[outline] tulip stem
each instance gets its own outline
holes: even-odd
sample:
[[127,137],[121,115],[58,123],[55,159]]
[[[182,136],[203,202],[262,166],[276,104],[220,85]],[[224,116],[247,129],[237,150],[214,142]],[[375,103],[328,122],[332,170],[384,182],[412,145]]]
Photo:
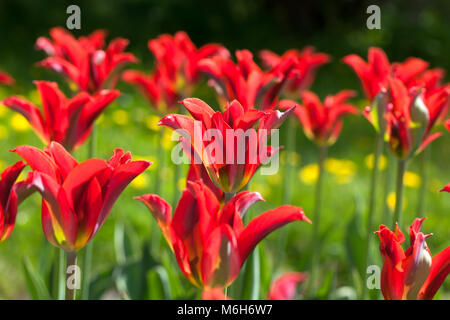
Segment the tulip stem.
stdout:
[[319,146],[318,161],[318,177],[316,185],[315,198],[315,205],[313,215],[313,233],[312,238],[313,248],[311,268],[311,277],[308,284],[309,290],[310,295],[316,292],[317,273],[318,269],[321,243],[320,242],[320,221],[321,217],[323,185],[324,168],[327,155],[327,145]]
[[420,158],[420,167],[419,167],[421,179],[421,184],[419,190],[418,198],[417,217],[423,218],[425,214],[426,200],[426,194],[427,190],[426,189],[428,181],[428,166],[431,150],[430,152],[431,145],[424,149]]
[[402,213],[403,205],[403,201],[404,187],[403,180],[407,165],[407,159],[399,159],[397,165],[396,191],[395,203],[395,207],[393,223],[393,227],[394,229],[397,222],[400,228],[401,226]]
[[65,267],[64,269],[65,263],[65,251],[62,249],[57,248],[58,250],[58,278],[57,295],[57,299],[60,300],[64,300],[65,277]]
[[224,197],[225,203],[226,203],[231,200],[231,198],[236,194],[232,192],[224,192]]
[[[369,266],[370,247],[371,241],[373,237],[373,221],[376,209],[376,203],[377,193],[379,181],[379,162],[381,156],[383,152],[383,136],[381,133],[377,133],[376,137],[375,146],[375,151],[373,159],[373,166],[371,176],[371,181],[369,199],[369,210],[368,210],[366,235],[365,260],[364,266]],[[363,299],[365,299],[367,292],[368,288],[364,287],[363,290]]]
[[77,277],[81,276],[77,273],[77,268],[73,268],[73,266],[77,267],[77,251],[71,251],[66,253],[66,283],[65,285],[66,289],[65,298],[67,300],[76,300],[76,289],[78,281]]

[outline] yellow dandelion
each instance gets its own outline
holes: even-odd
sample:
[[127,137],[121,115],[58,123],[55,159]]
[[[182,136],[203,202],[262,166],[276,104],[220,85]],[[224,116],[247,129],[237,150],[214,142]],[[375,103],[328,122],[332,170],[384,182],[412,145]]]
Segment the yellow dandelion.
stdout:
[[317,181],[319,168],[317,164],[311,164],[304,166],[299,172],[299,176],[302,182],[308,185],[314,184]]
[[342,184],[346,184],[351,182],[357,170],[357,166],[354,162],[350,160],[344,159],[328,158],[325,163],[325,170],[333,174],[335,178],[337,183]]
[[179,179],[177,183],[177,187],[179,191],[183,191],[185,189],[186,185],[186,179],[184,178],[180,178],[182,179]]
[[405,186],[412,188],[418,188],[421,184],[421,177],[417,174],[413,172],[409,171],[406,171],[404,177],[403,181]]
[[157,125],[160,120],[160,117],[155,115],[150,115],[145,118],[145,123],[148,128],[153,131],[157,131],[161,130],[162,127]]
[[148,176],[145,174],[140,174],[131,182],[131,186],[136,189],[143,189],[147,187],[149,183],[148,183],[149,181]]
[[0,140],[4,139],[8,137],[8,131],[6,127],[2,125],[0,125]]
[[125,125],[129,123],[129,115],[127,111],[120,109],[116,110],[115,110],[112,115],[112,118],[115,123],[119,125]]
[[177,140],[174,141],[172,137],[173,131],[169,130],[165,130],[164,129],[161,144],[162,142],[162,147],[166,150],[168,150],[172,148]]
[[7,107],[1,104],[0,105],[0,118],[4,117],[7,111]]
[[[386,200],[387,202],[388,208],[392,211],[396,210],[395,209],[396,201],[396,196],[395,192],[390,192],[392,193],[389,193]],[[407,205],[407,202],[405,198],[403,200],[403,209],[405,209]]]
[[17,131],[21,132],[29,130],[30,128],[29,124],[26,118],[21,115],[22,114],[15,113],[11,118],[10,123],[12,128]]
[[[374,154],[370,154],[365,157],[365,162],[366,166],[370,169],[373,169],[374,163]],[[387,156],[381,155],[379,159],[379,167],[378,165],[379,170],[383,170],[386,169],[388,162],[388,161],[386,157]]]

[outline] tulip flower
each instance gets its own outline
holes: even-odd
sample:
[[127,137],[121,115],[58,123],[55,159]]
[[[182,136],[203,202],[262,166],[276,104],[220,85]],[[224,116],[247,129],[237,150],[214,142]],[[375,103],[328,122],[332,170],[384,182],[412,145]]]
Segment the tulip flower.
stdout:
[[[295,298],[296,288],[298,284],[306,280],[307,274],[299,272],[289,272],[284,274],[276,280],[272,282],[269,292],[265,300],[292,300]],[[231,298],[225,295],[222,288],[216,288],[212,289],[206,289],[202,291],[202,300],[231,300]]]
[[158,223],[164,236],[175,255],[179,266],[186,278],[197,287],[207,289],[227,287],[234,281],[247,258],[258,243],[270,233],[286,224],[297,220],[310,222],[301,208],[289,205],[280,206],[276,209],[268,211],[251,220],[245,228],[242,219],[249,207],[258,201],[263,200],[259,193],[247,191],[240,192],[222,205],[211,190],[200,180],[195,182],[189,181],[180,199],[173,215],[171,205],[157,195],[146,195],[136,198],[146,205]]
[[316,71],[320,66],[330,61],[330,56],[324,53],[316,53],[314,47],[309,46],[300,51],[295,49],[288,50],[281,56],[278,55],[269,50],[262,50],[259,55],[263,64],[270,69],[275,67],[283,60],[292,57],[295,59],[297,72],[290,75],[289,83],[287,86],[287,90],[291,95],[300,93],[304,90],[309,89],[309,88],[314,80]]
[[[344,90],[333,96],[331,95],[327,96],[322,104],[317,95],[309,91],[302,92],[303,105],[299,105],[295,108],[294,113],[300,122],[307,137],[319,145],[331,145],[335,143],[339,135],[342,128],[342,117],[347,114],[357,114],[358,110],[352,105],[345,101],[355,95],[355,92],[351,90]],[[291,100],[282,100],[280,103],[280,108],[289,107],[298,104]]]
[[425,241],[431,234],[424,235],[420,230],[422,223],[425,218],[420,219],[416,218],[409,228],[410,240],[410,246],[405,252],[401,245],[406,239],[397,224],[393,233],[387,226],[381,225],[377,233],[380,239],[380,251],[384,262],[381,277],[381,288],[384,298],[388,300],[411,300],[415,299],[426,300],[431,300],[434,296],[450,271],[450,246],[440,252],[432,257],[429,249]]
[[79,90],[95,93],[102,89],[113,88],[119,78],[118,69],[127,64],[137,62],[137,59],[130,53],[123,52],[128,44],[128,40],[121,38],[113,39],[105,49],[106,32],[102,30],[98,30],[85,37],[76,38],[66,30],[60,27],[55,27],[50,30],[51,39],[44,37],[39,37],[36,42],[36,49],[44,51],[49,57],[39,62],[38,65],[55,71],[62,74],[78,87]]
[[0,178],[0,242],[4,241],[9,237],[13,230],[15,223],[18,206],[19,199],[17,194],[16,189],[17,184],[15,182],[18,177],[26,165],[23,161],[20,161],[15,164],[7,168],[1,173]]
[[79,93],[72,98],[68,99],[59,89],[57,84],[53,82],[41,81],[35,81],[36,86],[42,102],[42,110],[30,102],[20,97],[10,97],[2,101],[5,106],[23,115],[28,121],[40,139],[46,144],[55,141],[61,144],[70,151],[82,145],[89,136],[94,122],[99,117],[102,112],[120,93],[116,90],[102,90],[92,96],[85,92]]
[[[181,130],[185,147],[188,144],[188,153],[194,162],[201,161],[207,170],[210,178],[215,185],[226,193],[235,193],[245,186],[258,168],[278,151],[265,145],[267,134],[281,125],[285,119],[293,110],[293,107],[283,113],[276,110],[269,111],[247,110],[237,101],[233,101],[226,106],[226,110],[222,113],[214,110],[202,100],[194,98],[183,99],[182,103],[193,117],[177,114],[171,114],[162,118],[159,124],[175,130]],[[254,124],[259,121],[258,130],[254,130]],[[249,133],[249,139],[244,138]]]
[[0,84],[8,85],[12,85],[14,84],[14,80],[8,73],[0,71]]
[[32,146],[20,146],[12,150],[24,159],[32,169],[26,181],[29,187],[42,195],[42,225],[45,236],[51,244],[68,252],[73,252],[82,248],[93,238],[105,221],[118,197],[128,184],[151,164],[145,161],[132,161],[130,153],[125,153],[120,149],[116,149],[110,160],[92,159],[79,163],[58,143],[53,142],[42,151]]
[[157,39],[153,39],[148,42],[149,49],[156,58],[156,65],[154,71],[148,75],[142,72],[134,70],[128,70],[123,73],[122,78],[124,81],[136,86],[152,107],[160,114],[164,114],[171,110],[175,109],[178,101],[184,97],[190,96],[194,86],[200,79],[200,75],[198,64],[200,60],[218,55],[224,57],[228,57],[229,53],[224,47],[218,44],[208,44],[197,49],[185,32],[180,31],[173,36],[166,34],[161,35]]
[[440,192],[445,191],[450,193],[450,183],[448,184],[441,190],[440,191]]
[[307,274],[299,272],[290,272],[286,273],[274,281],[272,282],[269,293],[268,292],[267,300],[293,300],[295,297],[296,289],[297,285],[307,279]]
[[404,83],[411,81],[418,75],[425,71],[428,66],[428,63],[418,58],[411,57],[401,63],[390,63],[385,53],[381,48],[371,47],[368,52],[368,62],[366,62],[360,57],[354,54],[349,55],[343,58],[343,62],[349,65],[353,69],[360,79],[365,93],[368,100],[372,102],[382,89],[387,87],[389,77],[395,77]]
[[180,31],[173,36],[166,34],[161,35],[156,39],[149,40],[148,47],[155,57],[157,65],[164,69],[171,81],[176,83],[185,81],[189,85],[196,84],[199,80],[200,71],[199,68],[199,62],[203,59],[219,56],[225,58],[229,58],[229,51],[221,45],[213,43],[205,45],[197,49],[186,32]]
[[245,110],[256,108],[262,110],[274,109],[278,101],[279,93],[294,73],[299,73],[296,69],[296,61],[295,57],[290,56],[282,60],[267,72],[262,71],[260,67],[254,62],[252,53],[247,50],[236,51],[237,65],[231,59],[217,56],[199,61],[199,69],[203,72],[207,74],[210,79],[209,83],[215,88],[220,102],[222,106],[228,101],[237,100],[243,106]]

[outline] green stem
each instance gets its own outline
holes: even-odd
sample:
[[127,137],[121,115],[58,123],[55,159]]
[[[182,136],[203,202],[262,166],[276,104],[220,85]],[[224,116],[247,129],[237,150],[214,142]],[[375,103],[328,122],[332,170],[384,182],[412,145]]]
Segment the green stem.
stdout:
[[[367,221],[366,235],[365,258],[364,266],[369,266],[370,247],[371,241],[373,237],[373,221],[376,209],[376,203],[377,193],[379,182],[379,162],[381,156],[383,152],[383,135],[377,132],[375,144],[375,149],[373,161],[373,165],[371,179],[370,191],[369,200],[369,207]],[[365,299],[367,292],[367,288],[364,286],[362,299]]]
[[431,150],[430,152],[431,145],[424,149],[420,158],[420,166],[419,171],[420,169],[421,184],[419,190],[418,198],[417,217],[423,218],[425,214],[426,202],[426,198],[428,179],[428,166]]
[[308,284],[309,290],[310,295],[315,294],[316,290],[317,274],[319,262],[320,252],[320,247],[321,247],[319,234],[320,232],[320,223],[322,207],[323,180],[324,172],[324,168],[325,162],[327,155],[327,145],[319,146],[318,162],[319,170],[318,175],[318,179],[316,184],[315,199],[315,205],[313,215],[313,233],[312,237],[313,251],[312,255],[311,272],[310,270],[311,277]]
[[[89,300],[89,290],[91,278],[91,271],[93,251],[93,239],[92,239],[86,246],[83,253],[83,260],[82,270],[83,274],[82,281],[82,285],[81,300]],[[95,123],[92,128],[91,135],[88,147],[88,159],[91,159],[95,157],[95,153],[97,141],[97,132]]]
[[[66,286],[65,295],[65,299],[68,300],[76,300],[76,286],[72,284],[73,285],[69,285],[70,277],[73,276],[73,273],[67,271],[70,266],[76,266],[77,264],[77,251],[66,252],[66,262],[67,260],[66,267],[66,281],[65,288]],[[78,276],[80,275],[75,275]]]
[[60,300],[64,300],[65,280],[65,250],[61,249],[58,248],[58,279],[57,284],[58,282],[57,291],[57,299]]
[[[161,127],[156,136],[157,141],[156,142],[156,153],[158,161],[157,165],[157,169],[155,170],[154,185],[154,193],[161,196],[161,171],[163,168],[165,161],[165,154],[164,149],[162,146],[163,132],[164,128]],[[163,235],[159,232],[159,227],[156,220],[152,219],[150,239],[151,243],[150,245],[151,251],[153,256],[158,256],[161,245]]]
[[399,226],[401,228],[402,223],[401,218],[402,220],[403,201],[404,187],[403,180],[407,165],[407,159],[399,159],[397,165],[396,191],[396,196],[394,216],[393,223],[393,227],[394,229],[397,222]]
[[231,200],[231,198],[237,193],[229,192],[224,192],[224,196],[225,202],[226,203]]
[[383,223],[385,223],[391,219],[391,211],[390,211],[387,199],[391,190],[392,185],[393,165],[394,161],[394,157],[391,153],[387,153],[388,158],[387,163],[388,163],[384,176],[384,180],[383,203],[383,215],[382,219]]

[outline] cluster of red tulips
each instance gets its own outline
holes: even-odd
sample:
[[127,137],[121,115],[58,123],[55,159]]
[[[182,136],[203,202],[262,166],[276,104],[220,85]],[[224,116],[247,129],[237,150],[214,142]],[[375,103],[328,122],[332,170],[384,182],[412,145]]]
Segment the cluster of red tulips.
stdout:
[[[290,117],[298,119],[306,136],[318,145],[319,176],[317,184],[316,204],[312,219],[314,243],[320,243],[318,232],[321,211],[322,175],[327,150],[339,137],[345,115],[358,114],[359,110],[347,101],[357,93],[346,89],[322,100],[308,89],[313,82],[317,68],[331,60],[327,54],[316,52],[311,46],[301,50],[289,50],[280,56],[268,50],[260,52],[261,68],[255,61],[252,53],[247,50],[235,51],[235,57],[221,44],[207,44],[197,49],[186,33],[164,34],[148,42],[148,47],[155,59],[154,69],[148,74],[133,70],[123,70],[128,64],[139,62],[134,55],[125,51],[128,41],[119,37],[106,44],[106,32],[100,30],[78,39],[62,28],[52,28],[50,38],[42,37],[36,40],[36,47],[48,56],[37,64],[64,76],[75,92],[67,96],[55,82],[35,81],[42,105],[37,106],[23,98],[15,96],[4,99],[1,104],[25,117],[36,134],[47,145],[43,150],[29,145],[18,146],[12,151],[23,159],[2,172],[0,183],[0,241],[5,241],[13,230],[19,204],[36,191],[42,196],[42,225],[45,236],[51,244],[67,252],[68,264],[76,264],[76,253],[88,244],[103,225],[116,201],[128,184],[152,164],[146,161],[133,161],[130,153],[116,148],[109,160],[95,159],[91,149],[91,158],[80,163],[70,154],[90,139],[98,116],[121,94],[115,87],[118,81],[124,81],[136,87],[160,117],[159,125],[187,132],[192,139],[181,138],[188,157],[201,159],[202,163],[191,163],[186,186],[173,213],[171,205],[157,194],[147,194],[135,198],[147,206],[160,228],[184,276],[202,290],[204,299],[226,299],[226,289],[237,277],[246,260],[260,241],[273,231],[293,221],[311,222],[301,208],[287,204],[260,214],[244,225],[244,215],[255,202],[264,200],[261,195],[246,188],[256,171],[268,160],[256,157],[258,161],[250,163],[254,150],[249,144],[245,146],[244,163],[223,163],[201,156],[212,140],[196,145],[194,127],[199,122],[202,135],[212,128],[220,131],[256,129],[259,136],[278,128]],[[444,132],[433,130],[441,123],[450,131],[450,122],[447,118],[450,98],[450,84],[441,84],[444,74],[442,69],[429,69],[428,63],[418,58],[411,58],[399,63],[390,63],[382,49],[369,48],[368,63],[353,53],[342,60],[353,69],[360,79],[370,105],[362,112],[377,132],[368,223],[368,243],[373,235],[372,216],[378,176],[378,162],[386,141],[393,156],[398,158],[397,198],[392,231],[385,225],[379,226],[380,250],[384,263],[381,278],[381,289],[385,299],[432,299],[450,271],[450,246],[432,257],[426,242],[427,236],[419,231],[424,218],[417,218],[409,228],[411,245],[405,252],[401,246],[405,238],[400,230],[402,213],[403,177],[409,159],[421,152]],[[294,296],[296,285],[306,279],[306,273],[292,272],[275,281],[268,295],[267,299],[289,299]],[[205,77],[217,95],[217,110],[192,95],[196,86]],[[310,287],[314,289],[319,245],[312,258]],[[0,84],[12,85],[14,81],[7,73],[0,73]],[[24,180],[17,181],[20,174],[28,166],[30,171]],[[267,146],[267,159],[280,151]],[[75,289],[66,290],[66,298],[75,298]],[[178,111],[182,104],[190,115]],[[442,189],[450,193],[450,184]]]

